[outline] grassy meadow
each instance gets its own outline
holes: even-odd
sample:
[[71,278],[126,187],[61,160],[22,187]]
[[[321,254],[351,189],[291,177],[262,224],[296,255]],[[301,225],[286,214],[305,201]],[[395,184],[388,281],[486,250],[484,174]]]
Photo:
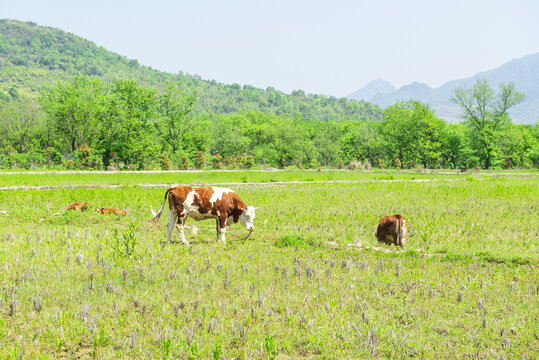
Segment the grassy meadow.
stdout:
[[500,171],[479,172],[472,169],[463,173],[457,170],[425,170],[421,171],[405,170],[398,171],[374,169],[363,171],[333,170],[326,170],[318,172],[317,170],[292,170],[236,170],[214,171],[209,170],[193,171],[170,171],[138,172],[125,171],[119,172],[67,171],[35,172],[30,171],[22,172],[0,171],[0,187],[13,186],[59,186],[82,185],[124,185],[163,184],[207,184],[230,183],[312,181],[356,181],[389,180],[460,179],[504,176],[505,177],[539,177],[539,171],[532,169],[528,170],[524,173]]
[[[27,185],[121,184],[127,187],[0,191],[0,230],[0,358],[195,359],[237,359],[478,358],[534,359],[539,351],[539,215],[539,180],[536,174],[435,174],[404,172],[297,172],[224,172],[137,174],[0,174],[0,186]],[[253,234],[245,241],[246,232],[239,223],[227,228],[227,246],[215,242],[215,221],[197,222],[198,234],[185,233],[192,246],[189,250],[178,243],[165,243],[167,215],[152,226],[150,204],[155,210],[162,204],[164,188],[144,188],[135,184],[270,182],[300,180],[313,183],[279,185],[251,184],[231,186],[250,205],[259,206]],[[404,251],[376,242],[374,234],[379,217],[399,212],[408,220],[409,237]],[[127,217],[103,216],[92,211],[77,213],[62,210],[72,201],[90,201],[92,207],[115,207],[127,209]],[[358,183],[318,183],[314,180],[366,180]],[[437,178],[434,182],[378,181],[385,180]]]

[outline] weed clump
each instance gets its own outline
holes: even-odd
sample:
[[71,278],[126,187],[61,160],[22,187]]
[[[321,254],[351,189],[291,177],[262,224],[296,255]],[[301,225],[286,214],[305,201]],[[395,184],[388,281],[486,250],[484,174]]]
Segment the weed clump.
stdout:
[[288,234],[283,236],[279,239],[274,242],[274,246],[281,248],[296,247],[296,248],[308,246],[312,246],[316,245],[314,241],[311,239],[306,239],[302,237],[299,235],[294,234],[292,235]]

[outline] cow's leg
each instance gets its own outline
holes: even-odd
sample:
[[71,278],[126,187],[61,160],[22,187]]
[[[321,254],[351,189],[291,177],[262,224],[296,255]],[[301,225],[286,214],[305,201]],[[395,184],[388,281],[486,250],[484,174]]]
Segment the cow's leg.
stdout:
[[225,236],[226,230],[227,215],[225,214],[221,214],[218,220],[218,239],[220,243],[226,244]]
[[178,218],[177,225],[177,229],[180,235],[180,238],[183,243],[187,246],[191,246],[190,245],[187,240],[184,233],[184,227],[186,219],[186,218],[181,216]]
[[171,236],[174,226],[176,222],[177,215],[175,211],[174,210],[170,210],[169,214],[168,229],[168,234],[167,239],[169,243],[171,240]]

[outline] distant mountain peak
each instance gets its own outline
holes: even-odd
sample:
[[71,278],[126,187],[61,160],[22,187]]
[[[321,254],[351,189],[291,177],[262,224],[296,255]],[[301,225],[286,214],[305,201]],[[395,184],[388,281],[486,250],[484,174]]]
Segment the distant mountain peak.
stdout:
[[395,91],[398,89],[394,85],[389,82],[382,79],[378,79],[370,82],[366,85],[360,89],[349,95],[347,97],[351,99],[369,101],[375,96],[379,94],[387,94]]
[[353,99],[358,99],[357,94],[365,97],[364,99],[382,107],[386,107],[400,100],[417,100],[430,105],[437,115],[448,121],[460,121],[459,115],[461,111],[458,105],[450,101],[456,88],[470,89],[478,79],[486,79],[493,89],[497,89],[500,84],[513,82],[517,90],[523,93],[526,97],[525,101],[510,110],[510,116],[515,123],[532,124],[536,122],[539,116],[539,52],[511,60],[496,68],[478,73],[468,78],[451,80],[437,88],[432,88],[423,83],[415,82],[401,86],[398,90],[388,91],[374,91],[378,85],[385,82],[381,80],[375,80],[347,97]]

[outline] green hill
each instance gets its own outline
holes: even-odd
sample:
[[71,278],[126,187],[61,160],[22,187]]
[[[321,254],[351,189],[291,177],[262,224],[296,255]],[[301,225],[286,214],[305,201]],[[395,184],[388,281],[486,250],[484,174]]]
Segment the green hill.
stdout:
[[359,120],[382,120],[382,111],[378,106],[362,101],[308,94],[298,90],[289,95],[270,87],[264,90],[247,85],[229,84],[218,83],[214,80],[203,80],[195,75],[166,73],[139,64],[136,59],[131,59],[108,50],[78,36],[54,28],[39,26],[33,23],[5,19],[0,21],[0,97],[7,99],[19,96],[35,97],[40,89],[75,75],[89,75],[108,81],[119,78],[136,80],[139,84],[159,89],[169,82],[177,83],[182,90],[189,91],[196,90],[199,95],[196,112],[223,114],[249,110],[273,114],[284,114],[324,120],[340,119]]

